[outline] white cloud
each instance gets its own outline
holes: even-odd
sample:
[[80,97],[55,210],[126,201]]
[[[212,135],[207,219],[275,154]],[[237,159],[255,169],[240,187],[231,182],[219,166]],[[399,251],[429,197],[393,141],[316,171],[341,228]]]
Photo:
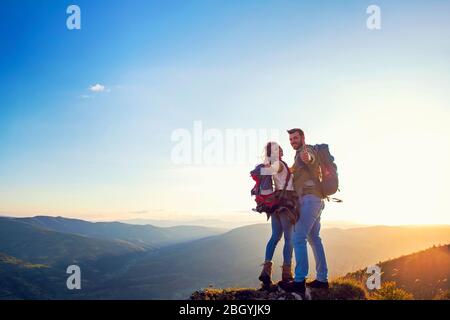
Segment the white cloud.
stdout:
[[98,93],[100,92],[104,92],[106,90],[108,92],[111,90],[107,89],[106,88],[104,85],[98,84],[96,84],[90,87],[90,91]]

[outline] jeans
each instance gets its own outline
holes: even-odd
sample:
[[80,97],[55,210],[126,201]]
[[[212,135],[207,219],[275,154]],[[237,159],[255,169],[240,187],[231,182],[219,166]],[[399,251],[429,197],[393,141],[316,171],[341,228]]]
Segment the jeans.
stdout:
[[282,213],[278,214],[271,214],[272,235],[266,246],[265,261],[272,261],[275,249],[283,234],[284,234],[284,243],[283,254],[284,264],[290,265],[292,261],[293,247],[292,239],[293,227],[294,227],[285,214]]
[[319,234],[321,226],[320,221],[321,213],[324,208],[324,201],[315,195],[305,195],[299,200],[301,209],[300,218],[296,224],[293,237],[293,241],[296,260],[295,275],[295,281],[300,282],[305,280],[308,274],[309,270],[307,247],[307,241],[312,248],[316,264],[316,279],[320,281],[326,282],[328,277],[328,269],[323,245]]

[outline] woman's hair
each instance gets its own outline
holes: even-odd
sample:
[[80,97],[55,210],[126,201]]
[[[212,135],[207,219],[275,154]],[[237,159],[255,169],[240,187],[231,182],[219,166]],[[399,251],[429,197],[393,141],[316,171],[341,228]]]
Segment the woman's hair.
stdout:
[[[263,155],[264,163],[267,164],[271,164],[272,162],[271,160],[273,155],[273,151],[278,151],[278,155],[279,153],[281,148],[277,142],[268,142],[265,147],[264,152],[264,157]],[[278,156],[277,159],[275,160],[278,160]]]

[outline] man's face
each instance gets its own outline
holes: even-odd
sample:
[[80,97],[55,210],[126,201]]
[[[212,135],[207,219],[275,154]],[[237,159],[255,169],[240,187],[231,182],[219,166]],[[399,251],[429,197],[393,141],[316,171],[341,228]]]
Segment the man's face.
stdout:
[[289,137],[290,143],[294,150],[298,150],[301,148],[302,144],[301,137],[299,132],[296,132],[289,135]]

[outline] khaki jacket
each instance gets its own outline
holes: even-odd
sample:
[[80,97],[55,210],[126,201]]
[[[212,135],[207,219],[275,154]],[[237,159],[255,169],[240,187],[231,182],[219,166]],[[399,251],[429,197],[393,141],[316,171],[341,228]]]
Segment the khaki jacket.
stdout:
[[300,198],[303,194],[313,194],[321,198],[323,198],[322,194],[319,187],[316,182],[317,180],[312,177],[310,173],[315,173],[317,178],[321,177],[320,176],[320,167],[317,160],[317,154],[312,146],[308,145],[306,147],[308,152],[311,156],[312,160],[310,164],[305,164],[300,157],[300,153],[302,149],[297,151],[295,157],[294,165],[291,169],[293,174],[294,188]]

